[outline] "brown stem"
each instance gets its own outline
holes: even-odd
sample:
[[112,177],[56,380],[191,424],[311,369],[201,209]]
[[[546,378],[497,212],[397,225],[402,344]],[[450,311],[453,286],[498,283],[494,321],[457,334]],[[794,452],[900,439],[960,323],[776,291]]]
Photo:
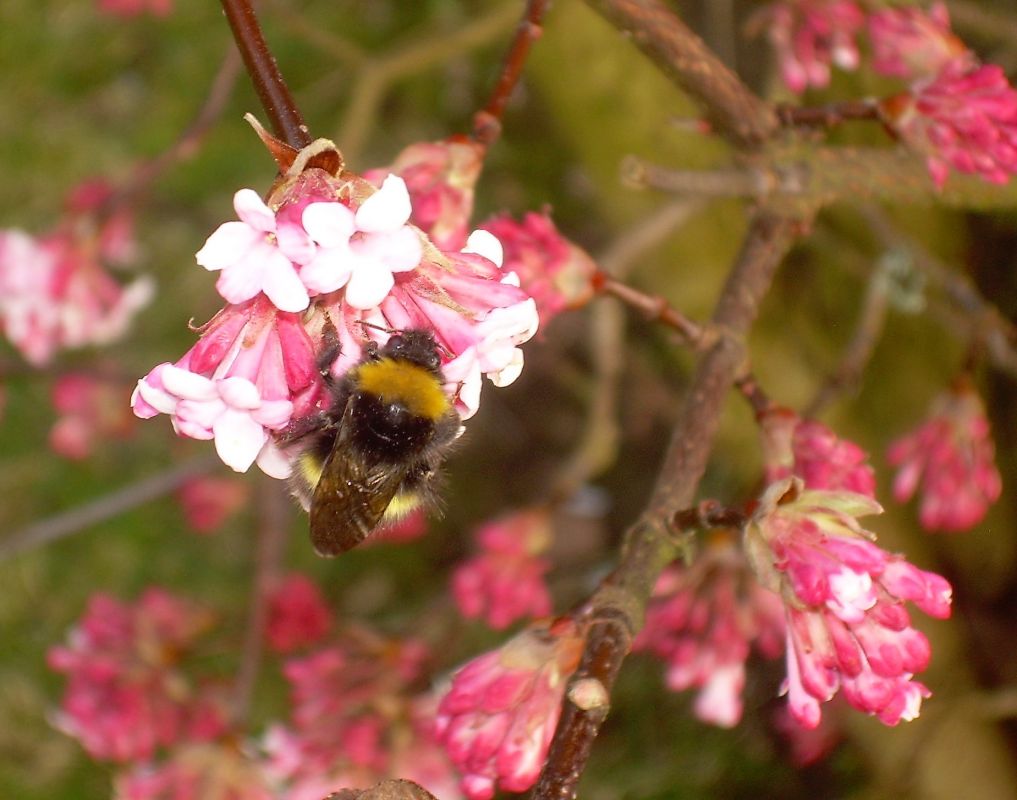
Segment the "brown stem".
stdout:
[[817,107],[803,107],[783,105],[777,107],[777,114],[782,124],[789,127],[798,126],[821,127],[831,128],[850,120],[879,120],[878,107],[873,101],[864,100],[839,102]]
[[[717,430],[724,398],[744,366],[744,340],[780,261],[802,229],[801,220],[762,209],[755,214],[738,259],[727,280],[712,319],[717,329],[723,331],[700,361],[652,497],[641,519],[627,533],[619,566],[593,595],[585,611],[589,624],[582,662],[569,684],[586,679],[597,680],[609,693],[633,638],[641,626],[643,614],[653,586],[662,569],[678,554],[678,545],[668,527],[676,512],[691,505]],[[607,709],[604,705],[585,711],[566,699],[546,764],[533,793],[534,800],[563,800],[576,797],[577,785]]]
[[602,272],[595,277],[595,283],[601,292],[608,294],[641,311],[651,320],[661,322],[680,334],[684,344],[696,349],[702,348],[708,344],[708,337],[703,327],[686,317],[679,311],[670,305],[664,298],[648,295],[635,288],[621,282]]
[[710,123],[718,133],[741,149],[755,149],[771,138],[780,125],[773,108],[758,97],[725,65],[710,51],[701,39],[688,28],[662,0],[586,0],[588,4],[619,29],[630,35],[634,42],[664,74],[675,82],[703,108]]
[[253,9],[248,0],[220,0],[239,50],[257,93],[277,137],[296,149],[300,149],[311,143],[312,138],[300,112],[295,103],[263,36]]
[[473,139],[485,145],[490,145],[500,136],[501,122],[505,108],[520,77],[532,44],[539,38],[542,32],[541,24],[549,4],[549,0],[527,0],[526,7],[502,66],[502,70],[486,106],[474,116]]
[[291,506],[275,479],[262,478],[264,491],[259,493],[259,525],[254,575],[241,661],[233,696],[233,723],[241,730],[248,716],[262,658],[268,609],[268,598],[278,579],[291,520],[289,513]]
[[131,484],[94,501],[35,523],[4,538],[0,545],[0,561],[21,552],[50,543],[82,531],[174,491],[190,479],[210,471],[221,462],[214,456],[200,457]]

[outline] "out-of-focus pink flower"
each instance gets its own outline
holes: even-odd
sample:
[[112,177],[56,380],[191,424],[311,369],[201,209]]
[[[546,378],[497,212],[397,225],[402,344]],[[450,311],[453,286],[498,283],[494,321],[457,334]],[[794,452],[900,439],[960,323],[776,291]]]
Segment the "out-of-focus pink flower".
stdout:
[[404,149],[388,169],[376,169],[365,173],[364,178],[379,186],[388,174],[397,174],[404,180],[412,201],[413,211],[410,221],[425,232],[433,243],[443,251],[459,251],[465,246],[470,218],[473,210],[474,188],[483,164],[484,147],[475,141],[455,138],[436,142],[415,143]]
[[175,364],[160,364],[139,381],[131,400],[135,414],[146,419],[163,412],[170,415],[177,434],[203,440],[214,439],[219,458],[236,471],[246,471],[256,459],[264,472],[274,477],[288,477],[290,465],[270,438],[270,432],[283,429],[293,416],[311,413],[324,391],[316,365],[314,348],[299,315],[278,311],[265,297],[258,297],[241,305],[226,307],[204,327],[200,341]]
[[423,536],[428,530],[427,516],[422,508],[416,508],[407,515],[388,523],[383,523],[361,546],[371,547],[377,544],[394,543],[402,543],[416,540]]
[[61,730],[78,739],[93,758],[124,762],[151,758],[158,747],[170,746],[182,738],[205,739],[218,735],[225,728],[225,714],[212,697],[196,690],[176,667],[178,658],[210,623],[209,615],[160,589],[148,589],[133,608],[101,593],[92,597],[84,617],[70,635],[67,644],[49,649],[48,666],[67,675],[69,682],[56,723]]
[[126,203],[117,200],[115,187],[103,178],[91,178],[78,184],[69,191],[65,201],[68,222],[78,239],[95,241],[99,258],[106,263],[116,265],[126,264],[137,260],[138,249],[134,231],[134,210]]
[[561,235],[548,214],[528,212],[519,223],[507,215],[496,216],[484,223],[482,227],[496,236],[504,248],[505,258],[504,268],[517,274],[521,284],[535,300],[539,317],[543,325],[563,310],[580,307],[586,304],[594,294],[593,279],[598,267],[587,253]]
[[115,281],[98,260],[95,239],[79,239],[68,226],[40,239],[18,230],[0,231],[0,323],[6,336],[31,364],[38,366],[48,363],[58,349],[108,344],[122,336],[135,313],[150,302],[154,286],[148,278],[140,278],[125,287]]
[[551,566],[547,560],[539,556],[549,548],[551,536],[550,518],[546,510],[534,509],[511,514],[482,526],[475,534],[481,552],[459,566],[452,577],[453,594],[460,611],[468,619],[483,618],[490,627],[498,630],[506,628],[518,619],[547,616],[551,611],[551,599],[544,581],[544,575]]
[[125,17],[132,17],[148,12],[161,17],[167,16],[173,9],[173,0],[97,0],[97,9],[100,13],[112,16]]
[[271,648],[280,653],[287,653],[317,643],[329,630],[333,621],[333,616],[318,586],[307,576],[294,573],[282,580],[270,593],[268,604],[268,616],[266,628],[266,637]]
[[278,800],[257,764],[235,747],[228,744],[190,744],[179,747],[163,762],[138,766],[118,776],[114,788],[114,800],[233,800]]
[[927,11],[919,7],[882,8],[869,15],[868,26],[873,48],[873,67],[875,71],[886,76],[913,79],[934,76],[955,59],[973,58],[961,40],[952,33],[946,3],[936,2]]
[[888,452],[888,461],[899,470],[894,482],[894,496],[900,502],[907,502],[921,485],[920,523],[928,530],[966,531],[983,519],[990,505],[999,499],[1002,490],[1001,477],[994,461],[994,445],[987,416],[980,397],[970,385],[959,384],[951,390],[936,398],[925,421],[916,430],[892,443]]
[[284,673],[292,688],[292,712],[290,725],[273,725],[262,743],[270,759],[267,769],[280,780],[294,781],[351,769],[364,771],[378,779],[384,775],[389,762],[391,747],[386,738],[389,717],[394,709],[405,703],[406,686],[419,677],[426,651],[420,643],[412,640],[397,642],[381,640],[360,630],[360,639],[347,638],[341,646],[330,646],[302,658],[292,658],[285,663]]
[[183,484],[177,494],[177,498],[189,526],[195,531],[202,534],[209,534],[220,528],[228,518],[237,512],[249,501],[250,489],[248,482],[236,478],[221,476],[199,476],[188,480]]
[[562,699],[568,678],[578,666],[583,640],[572,621],[560,620],[553,623],[530,627],[510,640],[498,650],[487,653],[469,662],[453,676],[451,688],[440,702],[434,731],[462,776],[461,788],[470,800],[490,800],[497,786],[506,791],[519,792],[529,789],[536,780],[542,767],[560,715]]
[[81,460],[90,456],[97,443],[113,437],[124,439],[129,438],[133,432],[135,419],[127,410],[125,389],[120,385],[97,379],[83,373],[72,373],[60,377],[54,385],[52,392],[52,403],[60,417],[51,430],[49,436],[50,448],[59,455],[74,460]]
[[821,703],[828,701],[840,690],[852,706],[873,715],[889,726],[918,716],[922,699],[931,693],[912,677],[926,668],[931,654],[927,638],[912,627],[903,601],[910,600],[931,616],[945,619],[950,614],[951,588],[942,577],[916,568],[899,556],[887,553],[874,544],[872,534],[861,528],[856,518],[883,510],[872,498],[851,492],[806,490],[800,478],[788,478],[769,485],[747,525],[745,534],[746,552],[762,584],[782,596],[787,617],[787,690],[790,712],[804,727],[815,728],[821,720]]
[[825,759],[836,747],[842,739],[843,735],[839,725],[828,715],[822,717],[818,726],[810,729],[802,726],[793,716],[785,704],[775,710],[773,725],[776,730],[787,742],[790,759],[796,766],[805,767]]
[[866,452],[849,440],[841,439],[830,429],[818,421],[802,419],[790,409],[774,406],[761,413],[758,418],[762,440],[765,480],[769,483],[794,475],[801,477],[807,488],[855,492],[875,498],[875,477]]
[[857,68],[860,59],[857,38],[865,23],[865,15],[854,0],[788,0],[772,4],[760,13],[754,26],[764,29],[777,54],[781,74],[785,84],[795,93],[802,93],[807,87],[824,88],[830,83],[831,64],[848,71]]
[[977,174],[990,183],[1005,184],[1017,170],[1017,92],[1009,83],[1002,69],[995,65],[973,66],[970,59],[962,58],[949,63],[934,78],[916,83],[909,91],[881,100],[879,107],[883,120],[908,146],[925,155],[930,175],[938,188],[944,185],[951,168],[967,174]]
[[700,689],[694,707],[695,715],[705,722],[722,727],[734,727],[741,718],[746,661],[753,643],[766,658],[775,658],[780,654],[785,635],[784,608],[776,595],[760,586],[751,572],[740,548],[728,532],[718,531],[689,568],[670,567],[658,579],[646,616],[646,622],[632,649],[648,649],[667,663],[667,686],[674,691]]

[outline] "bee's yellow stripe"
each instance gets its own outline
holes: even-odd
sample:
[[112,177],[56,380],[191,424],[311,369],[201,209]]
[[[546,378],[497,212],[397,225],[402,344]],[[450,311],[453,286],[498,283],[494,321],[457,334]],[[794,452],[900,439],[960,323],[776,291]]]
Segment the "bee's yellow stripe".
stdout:
[[435,421],[447,413],[450,404],[437,377],[426,369],[402,360],[383,358],[377,361],[363,364],[357,368],[356,385],[361,390],[378,396],[385,402],[398,402],[406,406],[411,414]]
[[389,523],[395,522],[400,520],[409,514],[421,505],[421,497],[419,493],[415,491],[408,492],[399,492],[395,494],[386,509],[383,516],[384,522]]
[[297,461],[297,467],[299,474],[310,488],[312,492],[320,479],[324,466],[324,462],[315,455],[309,452],[305,452],[300,455]]

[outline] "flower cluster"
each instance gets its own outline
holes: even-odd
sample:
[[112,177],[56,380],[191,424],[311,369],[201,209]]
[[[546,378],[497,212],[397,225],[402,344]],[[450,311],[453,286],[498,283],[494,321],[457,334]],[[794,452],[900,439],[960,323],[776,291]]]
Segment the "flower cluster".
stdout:
[[52,400],[54,408],[60,416],[49,433],[49,443],[52,450],[63,457],[74,460],[86,459],[92,452],[97,443],[113,438],[127,439],[133,431],[136,420],[129,412],[125,401],[127,392],[123,385],[101,380],[83,373],[69,373],[59,378],[52,388]]
[[454,675],[451,687],[440,703],[435,723],[437,737],[462,775],[461,788],[470,800],[490,800],[497,786],[506,791],[522,792],[530,788],[538,777],[559,719],[566,682],[578,666],[583,641],[572,621],[559,621],[526,629],[500,648],[472,660]]
[[926,421],[913,432],[895,441],[889,448],[888,459],[899,471],[894,482],[894,496],[900,503],[909,500],[921,484],[922,494],[919,515],[920,523],[928,530],[959,531],[970,529],[984,518],[989,506],[999,499],[1002,490],[1001,477],[994,461],[994,445],[984,407],[979,396],[971,386],[962,383],[935,399]]
[[854,0],[792,0],[775,3],[763,10],[756,20],[755,25],[766,30],[769,39],[777,54],[782,79],[790,90],[799,94],[809,87],[822,88],[829,84],[832,64],[849,71],[855,69],[860,59],[857,37],[864,27],[865,15]]
[[740,548],[727,531],[717,531],[690,567],[669,567],[658,579],[646,615],[646,622],[633,647],[651,651],[667,663],[666,681],[669,688],[677,692],[693,688],[700,690],[694,705],[694,714],[705,722],[722,727],[734,727],[741,718],[746,661],[753,643],[766,658],[775,658],[780,654],[785,632],[782,604],[776,595],[759,585],[751,571]]
[[910,600],[929,615],[942,619],[950,615],[951,588],[941,576],[918,569],[900,557],[885,552],[872,542],[873,535],[861,528],[856,518],[883,510],[871,497],[846,491],[806,490],[799,478],[788,478],[769,485],[745,529],[746,552],[761,583],[782,597],[787,618],[787,690],[790,712],[804,727],[815,728],[821,720],[821,706],[840,690],[851,706],[876,716],[888,726],[917,717],[929,689],[912,678],[928,666],[930,645],[924,635],[913,628],[903,602]]
[[58,350],[111,343],[123,335],[134,315],[151,300],[153,283],[144,277],[124,286],[111,275],[105,265],[123,263],[133,252],[130,218],[121,213],[99,219],[100,207],[109,197],[109,188],[91,182],[71,191],[66,217],[54,231],[38,238],[16,229],[0,230],[0,326],[4,334],[31,365],[40,366],[49,363]]
[[182,484],[176,495],[188,525],[197,533],[208,534],[217,530],[231,516],[245,506],[249,499],[250,489],[249,484],[235,477],[217,476],[200,476],[189,479]]
[[908,80],[937,74],[949,63],[958,59],[971,59],[972,55],[960,39],[952,32],[948,12],[944,3],[936,2],[926,11],[916,6],[878,9],[868,17],[868,30],[872,45],[872,67],[879,74]]
[[307,576],[295,573],[287,576],[276,585],[269,594],[266,637],[271,648],[280,653],[288,653],[317,643],[326,635],[333,622],[332,615],[318,586]]
[[867,454],[853,442],[840,438],[826,426],[816,420],[803,420],[790,409],[774,406],[762,412],[758,417],[762,441],[765,480],[769,483],[794,475],[802,479],[806,487],[815,489],[851,491],[875,498],[875,477],[873,469],[867,462]]
[[196,800],[200,798],[223,798],[227,800],[279,800],[267,778],[258,767],[236,747],[227,743],[189,743],[176,748],[171,756],[159,763],[139,765],[121,774],[115,782],[113,800]]
[[177,659],[209,625],[209,615],[161,589],[148,589],[133,607],[101,593],[92,598],[83,619],[72,632],[66,645],[52,648],[48,654],[49,667],[68,676],[69,682],[56,723],[61,730],[78,739],[93,758],[122,762],[148,760],[160,747],[167,747],[183,739],[202,741],[217,737],[225,727],[224,709],[214,693],[193,686],[177,667]]
[[459,566],[453,575],[452,586],[456,603],[464,617],[472,619],[483,617],[490,627],[501,630],[522,618],[547,616],[551,611],[551,600],[543,578],[551,564],[540,556],[550,545],[551,532],[548,512],[544,510],[532,510],[514,513],[484,525],[475,533],[481,552]]
[[[273,477],[287,477],[291,466],[272,438],[293,420],[316,413],[327,401],[317,363],[329,331],[340,347],[331,372],[337,378],[358,361],[369,338],[382,343],[392,330],[425,329],[432,331],[442,352],[446,390],[464,419],[478,410],[482,374],[501,387],[513,381],[523,366],[519,344],[531,338],[537,327],[537,310],[514,273],[501,270],[502,249],[492,234],[476,231],[455,250],[440,250],[424,231],[409,223],[413,209],[405,181],[390,173],[377,188],[358,176],[309,166],[300,158],[265,203],[251,190],[238,191],[234,203],[239,220],[220,225],[197,254],[198,264],[218,272],[217,290],[230,303],[203,329],[200,341],[175,364],[160,364],[139,382],[131,405],[142,418],[168,413],[178,435],[213,440],[222,460],[237,471],[245,471],[254,462]],[[317,141],[308,152],[333,146]]]

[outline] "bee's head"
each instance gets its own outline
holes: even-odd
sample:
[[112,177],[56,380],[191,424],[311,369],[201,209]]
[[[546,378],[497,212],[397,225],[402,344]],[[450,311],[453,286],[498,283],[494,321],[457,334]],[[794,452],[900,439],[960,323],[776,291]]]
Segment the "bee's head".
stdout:
[[394,359],[406,361],[421,367],[435,374],[440,373],[441,359],[439,353],[439,347],[432,333],[425,330],[409,330],[391,336],[383,348],[384,355]]

